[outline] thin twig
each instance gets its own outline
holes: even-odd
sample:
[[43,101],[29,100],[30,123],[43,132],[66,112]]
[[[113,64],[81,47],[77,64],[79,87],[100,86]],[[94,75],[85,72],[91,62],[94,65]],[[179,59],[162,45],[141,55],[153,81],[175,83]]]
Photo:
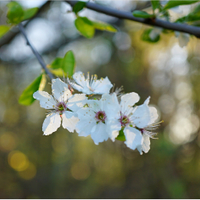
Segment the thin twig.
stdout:
[[27,35],[26,34],[25,30],[22,24],[21,23],[17,26],[19,26],[19,29],[23,35],[27,43],[27,45],[29,45],[32,51],[36,57],[42,67],[45,71],[49,77],[51,79],[53,79],[54,78],[52,74],[47,68],[41,56],[40,55],[33,46],[28,39]]
[[[173,23],[166,21],[158,19],[152,19],[150,18],[146,19],[135,17],[133,16],[131,12],[127,12],[114,9],[104,6],[96,4],[96,3],[87,2],[86,5],[87,8],[95,11],[109,15],[115,17],[123,19],[127,19],[145,24],[147,25],[159,27],[175,31],[178,31],[188,33],[197,37],[198,38],[200,38],[200,28],[198,27],[193,26],[185,24],[175,23]],[[73,7],[78,1],[74,0],[72,1],[68,0],[64,0],[68,3]]]

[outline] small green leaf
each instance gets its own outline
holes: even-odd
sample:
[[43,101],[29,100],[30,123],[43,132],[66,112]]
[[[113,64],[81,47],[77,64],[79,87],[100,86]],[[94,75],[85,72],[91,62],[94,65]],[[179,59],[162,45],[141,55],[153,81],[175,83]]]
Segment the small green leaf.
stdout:
[[13,1],[11,2],[10,2],[7,4],[8,10],[7,14],[8,22],[12,24],[16,24],[20,23],[23,19],[24,12],[22,6],[18,3]]
[[133,16],[141,18],[151,18],[156,17],[152,14],[148,14],[147,12],[143,11],[136,10],[135,12],[134,10],[133,14],[132,12]]
[[112,25],[105,23],[95,21],[91,21],[93,25],[96,29],[109,31],[112,32],[117,32],[117,28],[116,30]]
[[155,32],[156,33],[151,32],[154,30],[152,29],[146,29],[143,33],[141,37],[142,40],[145,41],[152,43],[155,43],[159,41],[160,37],[160,35],[159,34]]
[[126,141],[125,135],[124,134],[123,129],[119,131],[119,135],[115,138],[118,140],[122,141]]
[[185,5],[192,4],[198,2],[198,0],[175,0],[177,1],[173,0],[169,0],[165,6],[164,7],[165,10],[171,8],[181,5]]
[[160,1],[158,0],[151,0],[151,4],[154,11],[155,10],[159,8],[160,8]]
[[73,12],[77,13],[76,14],[84,8],[86,4],[86,2],[85,2],[80,1],[76,3],[73,7]]
[[38,90],[43,90],[45,86],[46,82],[46,78],[45,74],[42,74],[34,80],[28,87],[24,90],[19,99],[19,103],[23,105],[30,105],[36,100],[33,97],[33,93],[37,91]]
[[50,68],[53,69],[57,69],[62,68],[63,58],[57,57],[59,58],[57,58],[50,64]]
[[31,18],[38,12],[38,8],[36,7],[32,8],[29,9],[25,10],[24,9],[24,13],[23,20],[26,20]]
[[72,77],[73,73],[74,75],[75,65],[75,60],[74,55],[72,51],[68,51],[65,55],[63,59],[62,67],[63,71],[67,74],[68,77]]
[[94,36],[95,30],[95,29],[91,21],[86,17],[78,17],[75,21],[75,25],[77,29],[81,34],[87,38],[92,38]]
[[0,28],[0,38],[4,35],[10,30],[10,26],[5,25],[1,25]]

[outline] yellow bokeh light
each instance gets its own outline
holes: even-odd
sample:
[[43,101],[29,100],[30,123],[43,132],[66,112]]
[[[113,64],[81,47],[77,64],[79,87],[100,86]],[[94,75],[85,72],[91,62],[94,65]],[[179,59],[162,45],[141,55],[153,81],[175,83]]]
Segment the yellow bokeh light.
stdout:
[[5,151],[5,152],[13,150],[16,146],[16,141],[14,135],[13,137],[13,133],[7,132],[1,135],[0,136],[0,150]]
[[26,156],[26,155],[19,151],[11,151],[13,152],[9,153],[8,158],[8,162],[11,167],[17,171],[22,171],[26,170],[29,166],[29,162],[27,157]]
[[19,172],[20,177],[26,180],[29,180],[35,177],[37,171],[35,165],[34,164],[29,162],[29,165],[27,169],[23,171],[19,171],[18,174]]

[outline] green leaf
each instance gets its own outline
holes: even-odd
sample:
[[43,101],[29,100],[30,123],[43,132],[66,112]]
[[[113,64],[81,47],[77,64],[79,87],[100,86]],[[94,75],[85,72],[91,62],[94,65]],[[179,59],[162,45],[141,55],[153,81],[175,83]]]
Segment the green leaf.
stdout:
[[155,43],[159,41],[160,37],[160,35],[155,32],[154,34],[150,35],[153,30],[154,29],[146,29],[143,33],[141,37],[142,40],[145,41],[152,43]]
[[91,21],[86,17],[78,17],[75,21],[75,25],[77,29],[81,34],[87,38],[92,38],[94,36],[95,30],[95,29]]
[[65,55],[63,59],[62,67],[63,71],[67,74],[68,77],[72,77],[73,73],[74,75],[75,65],[75,60],[74,55],[72,51],[68,51]]
[[115,138],[118,140],[122,141],[126,141],[125,135],[124,134],[123,129],[119,131],[119,135]]
[[175,7],[181,5],[185,5],[192,4],[198,2],[198,0],[175,0],[177,1],[173,0],[169,0],[165,6],[164,5],[164,9],[167,9]]
[[141,18],[151,18],[156,17],[152,14],[148,14],[147,12],[143,11],[136,10],[135,12],[134,10],[133,14],[132,12],[133,16]]
[[77,13],[76,14],[84,8],[86,4],[86,2],[85,2],[80,1],[76,3],[73,7],[73,12]]
[[56,76],[57,76],[61,77],[66,76],[66,75],[62,69],[60,68],[58,69],[49,69],[51,73],[52,73]]
[[63,58],[61,58],[59,57],[55,59],[50,65],[51,68],[53,69],[57,69],[62,68]]
[[38,8],[36,7],[32,8],[29,9],[25,10],[24,9],[24,13],[23,20],[26,20],[31,18],[38,12]]
[[93,25],[96,29],[109,31],[112,32],[117,32],[117,28],[116,30],[112,25],[105,23],[95,21],[91,21]]
[[33,97],[33,93],[37,91],[38,90],[43,90],[45,86],[46,82],[46,78],[45,74],[42,74],[34,80],[23,92],[20,97],[18,102],[23,105],[30,105],[36,100]]
[[18,3],[13,1],[11,2],[10,2],[7,4],[8,10],[7,14],[8,22],[12,24],[16,24],[20,23],[23,19],[24,12],[22,6]]
[[1,25],[0,28],[0,38],[10,30],[10,26],[5,25]]
[[159,8],[160,8],[160,1],[158,0],[151,0],[151,4],[154,11],[155,10]]

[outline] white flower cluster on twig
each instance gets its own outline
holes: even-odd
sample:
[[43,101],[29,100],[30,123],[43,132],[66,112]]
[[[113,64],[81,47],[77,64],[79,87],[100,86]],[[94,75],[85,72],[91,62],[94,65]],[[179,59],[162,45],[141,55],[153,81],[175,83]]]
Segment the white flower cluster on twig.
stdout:
[[[90,77],[88,72],[87,79],[82,72],[76,72],[73,76],[73,80],[68,80],[68,84],[57,78],[52,80],[52,95],[51,95],[44,91],[38,91],[33,94],[34,98],[40,101],[40,106],[51,111],[46,117],[43,123],[42,129],[45,135],[51,134],[57,130],[62,123],[63,128],[71,132],[76,131],[79,136],[86,136],[90,135],[95,144],[108,140],[109,138],[113,141],[123,133],[125,137],[125,143],[129,148],[134,150],[136,149],[142,154],[143,152],[147,153],[150,148],[150,138],[153,138],[155,134],[154,130],[158,127],[159,123],[155,123],[158,117],[157,110],[153,107],[148,106],[150,98],[149,96],[142,105],[137,106],[135,105],[139,100],[140,98],[138,94],[133,92],[122,95],[120,95],[116,92],[110,93],[110,90],[113,86],[107,77],[103,79],[98,80],[96,75]],[[73,88],[81,93],[73,94]],[[101,98],[92,98],[98,94]]]

